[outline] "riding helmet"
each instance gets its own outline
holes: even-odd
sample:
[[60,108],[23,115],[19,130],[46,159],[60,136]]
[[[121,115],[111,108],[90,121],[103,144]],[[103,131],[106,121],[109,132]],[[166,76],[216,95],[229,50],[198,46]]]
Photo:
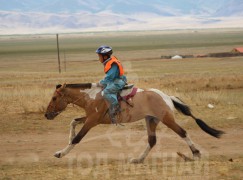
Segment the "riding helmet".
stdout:
[[112,49],[112,47],[104,45],[100,46],[96,51],[97,54],[108,55],[106,56],[111,56],[113,52]]

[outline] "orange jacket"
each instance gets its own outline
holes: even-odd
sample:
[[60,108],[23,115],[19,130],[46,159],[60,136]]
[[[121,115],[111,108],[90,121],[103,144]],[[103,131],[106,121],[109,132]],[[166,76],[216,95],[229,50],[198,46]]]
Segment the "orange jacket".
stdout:
[[119,68],[120,76],[124,75],[124,70],[121,63],[120,62],[115,56],[112,56],[111,59],[112,60],[110,60],[105,64],[104,68],[104,72],[106,73],[110,70],[113,63],[116,63],[117,64]]

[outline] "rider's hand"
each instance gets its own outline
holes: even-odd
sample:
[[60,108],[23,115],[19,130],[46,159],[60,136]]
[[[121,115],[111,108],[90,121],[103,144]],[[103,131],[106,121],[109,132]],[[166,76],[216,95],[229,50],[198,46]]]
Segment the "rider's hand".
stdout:
[[104,86],[99,82],[95,84],[98,86],[96,87],[100,87],[103,88]]

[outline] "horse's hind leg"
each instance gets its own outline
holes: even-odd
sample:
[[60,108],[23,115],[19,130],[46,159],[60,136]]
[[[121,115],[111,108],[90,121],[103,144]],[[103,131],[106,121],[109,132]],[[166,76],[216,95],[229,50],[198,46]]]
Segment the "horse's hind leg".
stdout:
[[171,129],[176,133],[182,138],[184,139],[190,148],[192,152],[194,157],[199,157],[199,159],[201,155],[199,150],[195,148],[195,147],[189,136],[188,136],[186,131],[182,128],[175,122],[173,114],[172,114],[168,112],[167,112],[162,121],[165,125]]
[[146,116],[145,118],[146,122],[148,138],[148,144],[145,150],[139,157],[140,158],[135,159],[131,159],[130,162],[133,163],[143,163],[144,160],[147,156],[150,151],[156,143],[156,128],[158,124],[158,120],[155,118],[151,116]]

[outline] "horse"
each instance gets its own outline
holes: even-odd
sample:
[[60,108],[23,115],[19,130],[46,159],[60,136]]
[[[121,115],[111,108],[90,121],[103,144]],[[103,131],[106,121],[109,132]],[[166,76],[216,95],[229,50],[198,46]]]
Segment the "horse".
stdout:
[[[203,131],[214,137],[219,138],[224,132],[220,130],[217,130],[209,126],[203,121],[195,117],[191,112],[190,107],[177,97],[168,95],[157,89],[143,89],[137,88],[137,93],[132,99],[132,106],[122,100],[120,103],[121,110],[117,119],[118,123],[129,123],[144,119],[146,122],[148,141],[147,147],[139,157],[130,160],[131,163],[143,163],[146,157],[156,143],[156,128],[159,122],[161,122],[171,129],[183,139],[188,145],[192,153],[194,158],[201,158],[201,153],[195,146],[185,130],[176,123],[174,113],[175,109],[187,116],[192,117]],[[45,113],[45,117],[49,120],[53,120],[58,115],[65,110],[68,104],[74,104],[84,109],[86,115],[84,117],[73,119],[70,124],[69,144],[63,149],[54,154],[55,157],[60,158],[68,154],[82,139],[88,132],[92,128],[100,124],[111,124],[110,118],[107,112],[108,111],[108,107],[107,103],[102,96],[102,88],[96,83],[83,83],[79,84],[69,84],[57,85],[50,102]],[[81,130],[75,135],[75,126],[81,123],[83,123]]]

